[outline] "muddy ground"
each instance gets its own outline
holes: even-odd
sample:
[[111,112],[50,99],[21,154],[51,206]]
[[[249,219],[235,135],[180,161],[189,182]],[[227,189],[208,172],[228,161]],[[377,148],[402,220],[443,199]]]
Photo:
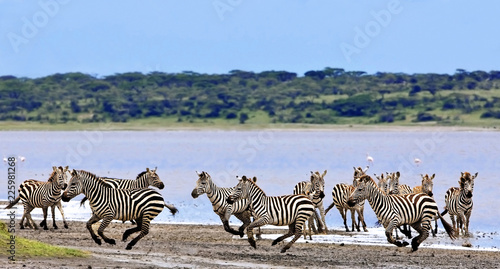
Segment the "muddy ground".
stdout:
[[[253,249],[245,239],[239,239],[225,232],[221,226],[153,224],[149,234],[144,238],[131,250],[125,250],[126,242],[120,241],[122,233],[132,224],[113,223],[104,231],[108,236],[117,240],[116,246],[103,243],[100,247],[91,238],[83,222],[70,222],[70,229],[47,230],[16,230],[16,235],[53,244],[86,250],[92,253],[89,258],[67,258],[63,259],[41,258],[20,259],[14,264],[9,264],[3,252],[0,256],[0,268],[120,268],[269,268],[424,268],[500,268],[500,252],[452,250],[422,248],[413,253],[409,253],[409,248],[399,248],[391,246],[374,246],[309,243],[296,243],[284,254],[279,252],[283,245],[271,246],[271,240],[257,240],[257,249]],[[283,233],[279,230],[269,230],[263,229],[263,233]],[[337,230],[329,233],[343,233]]]

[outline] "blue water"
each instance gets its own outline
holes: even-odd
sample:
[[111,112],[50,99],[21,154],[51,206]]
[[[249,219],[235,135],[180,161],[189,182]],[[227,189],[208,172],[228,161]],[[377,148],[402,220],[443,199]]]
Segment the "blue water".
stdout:
[[[231,187],[237,183],[236,176],[257,176],[259,185],[269,195],[290,194],[297,182],[309,179],[310,171],[327,171],[325,207],[332,203],[331,190],[336,183],[352,183],[353,166],[367,166],[367,153],[375,159],[368,172],[368,174],[401,171],[400,183],[412,186],[420,185],[421,179],[420,174],[436,174],[434,181],[434,194],[441,211],[444,206],[444,194],[449,187],[456,186],[461,172],[479,173],[474,188],[474,207],[470,223],[470,231],[477,233],[497,234],[500,230],[498,219],[500,208],[494,204],[500,190],[497,165],[500,158],[500,132],[392,132],[312,131],[94,131],[64,132],[24,131],[0,132],[1,156],[24,156],[26,161],[17,163],[17,185],[29,178],[46,180],[54,165],[86,170],[101,176],[132,178],[147,168],[158,167],[158,174],[167,187],[161,191],[167,201],[176,205],[181,212],[173,218],[166,210],[154,220],[160,222],[219,223],[219,218],[214,214],[206,195],[194,200],[190,195],[197,179],[196,171],[207,171],[218,186]],[[78,210],[76,206],[67,206],[66,216],[75,219],[88,219],[91,215],[86,211]],[[327,216],[328,227],[342,227],[342,220],[337,211],[333,209]],[[366,202],[365,217],[369,227],[375,226],[376,218]],[[0,179],[0,185],[4,191],[0,193],[0,199],[7,199],[7,180],[3,175]],[[418,167],[413,161],[414,157],[421,159],[422,163]],[[4,170],[7,175],[7,166],[4,162]],[[34,216],[42,211],[36,209]],[[232,219],[233,224],[237,224],[238,220]],[[82,195],[74,199],[80,200]]]

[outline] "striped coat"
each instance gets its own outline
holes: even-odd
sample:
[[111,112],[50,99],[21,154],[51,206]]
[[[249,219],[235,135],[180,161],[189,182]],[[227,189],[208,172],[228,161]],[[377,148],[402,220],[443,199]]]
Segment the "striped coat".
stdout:
[[459,182],[459,188],[453,187],[447,190],[445,197],[445,210],[441,213],[443,215],[449,212],[451,220],[457,236],[458,236],[460,229],[464,236],[469,236],[469,223],[473,205],[472,197],[473,195],[474,180],[478,174],[472,175],[468,172],[462,172]]
[[253,237],[253,228],[262,226],[267,224],[279,226],[289,225],[288,233],[275,239],[271,245],[274,245],[289,237],[294,235],[293,239],[281,249],[282,253],[286,252],[297,239],[302,235],[305,222],[314,214],[314,206],[312,202],[307,196],[303,195],[268,196],[252,181],[243,176],[231,194],[227,199],[229,203],[233,203],[239,199],[248,199],[252,213],[255,219],[247,228],[247,234],[250,245],[256,248],[255,241]]
[[399,226],[404,224],[408,224],[420,234],[411,240],[412,251],[416,251],[421,243],[428,237],[428,233],[431,228],[431,220],[438,216],[450,238],[455,239],[453,228],[443,219],[433,198],[423,193],[402,195],[385,195],[378,187],[374,180],[368,176],[362,176],[358,181],[358,186],[355,191],[348,200],[348,204],[352,206],[362,200],[367,200],[375,213],[386,229],[386,236],[389,243],[394,244],[399,247],[408,245],[409,243],[395,240],[392,235],[394,229]]
[[92,217],[87,223],[87,227],[93,240],[100,245],[101,241],[92,229],[92,225],[102,219],[103,220],[98,230],[98,234],[106,243],[115,244],[115,240],[105,236],[104,231],[112,220],[136,220],[137,227],[126,230],[121,240],[125,241],[131,233],[140,232],[138,236],[128,243],[126,249],[130,249],[143,237],[149,233],[149,226],[151,221],[162,211],[164,207],[168,207],[173,215],[178,211],[174,206],[165,204],[162,196],[156,191],[148,188],[142,189],[116,189],[112,188],[99,177],[91,173],[81,170],[72,170],[72,177],[68,188],[64,193],[62,198],[65,202],[82,193],[88,198],[90,206],[92,210]]

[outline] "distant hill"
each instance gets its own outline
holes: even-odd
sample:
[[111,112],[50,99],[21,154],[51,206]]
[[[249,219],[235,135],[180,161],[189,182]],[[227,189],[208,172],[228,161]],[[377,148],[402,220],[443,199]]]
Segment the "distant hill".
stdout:
[[234,70],[226,74],[201,74],[193,72],[167,73],[156,72],[145,74],[135,72],[118,74],[99,78],[83,73],[56,74],[35,79],[10,76],[0,76],[0,121],[21,121],[51,123],[125,122],[153,118],[167,118],[180,122],[222,121],[235,124],[256,123],[370,124],[388,123],[405,125],[420,122],[434,122],[441,125],[498,125],[500,117],[500,71],[479,71],[469,72],[459,68],[454,75],[429,73],[424,74],[384,73],[367,74],[360,71],[347,71],[337,68],[326,68],[322,70],[308,71],[302,76],[286,71],[267,71],[258,73]]

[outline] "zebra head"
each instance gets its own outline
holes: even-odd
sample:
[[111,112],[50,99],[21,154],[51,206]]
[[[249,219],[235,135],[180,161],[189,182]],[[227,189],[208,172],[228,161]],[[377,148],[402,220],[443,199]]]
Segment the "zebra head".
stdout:
[[326,169],[322,175],[317,171],[315,173],[311,171],[311,178],[310,178],[313,189],[312,190],[314,193],[319,194],[319,198],[321,198],[321,199],[325,197],[324,190],[325,181],[324,180],[324,176],[326,175],[327,171]]
[[473,194],[472,194],[474,186],[474,180],[477,176],[478,174],[476,171],[475,175],[472,175],[468,172],[462,172],[461,175],[461,177],[459,181],[460,187],[461,190],[464,191],[467,198],[472,198]]
[[[232,204],[237,201],[241,199],[248,199],[249,195],[248,191],[249,189],[249,185],[252,180],[253,179],[249,179],[245,176],[242,176],[238,183],[234,188],[230,195],[227,197],[226,201],[230,204]],[[255,183],[256,179],[254,176],[254,181]]]
[[67,175],[66,173],[68,169],[68,165],[64,168],[60,166],[60,167],[53,166],[53,171],[48,181],[49,182],[54,182],[63,190],[67,188]]
[[375,173],[374,175],[378,180],[378,186],[386,195],[388,191],[388,178],[386,177],[384,177],[384,173],[383,173],[379,176],[378,177]]
[[63,193],[62,198],[63,202],[68,202],[73,198],[83,192],[82,188],[82,184],[81,180],[80,175],[77,171],[78,170],[73,169],[71,173],[72,176],[69,182],[69,185],[65,192]]
[[197,173],[199,177],[196,183],[196,187],[193,190],[191,194],[193,198],[196,198],[201,195],[205,193],[211,192],[211,183],[212,181],[210,175],[206,172],[202,171],[201,173]]
[[359,178],[355,179],[356,183],[356,187],[354,192],[350,195],[347,201],[348,206],[352,207],[368,198],[369,196],[368,184],[373,181],[370,176],[366,175],[364,175]]
[[433,197],[433,191],[432,193],[433,187],[433,180],[435,176],[435,174],[433,174],[430,178],[428,174],[424,175],[420,175],[422,176],[422,192],[432,197]]
[[398,171],[395,173],[391,173],[388,179],[389,181],[389,186],[388,193],[392,195],[395,194],[399,194],[399,182],[400,172]]
[[164,184],[160,179],[156,172],[157,171],[157,167],[156,166],[154,170],[150,170],[149,168],[146,168],[146,172],[145,175],[149,185],[156,187],[161,190],[162,189],[164,188]]

